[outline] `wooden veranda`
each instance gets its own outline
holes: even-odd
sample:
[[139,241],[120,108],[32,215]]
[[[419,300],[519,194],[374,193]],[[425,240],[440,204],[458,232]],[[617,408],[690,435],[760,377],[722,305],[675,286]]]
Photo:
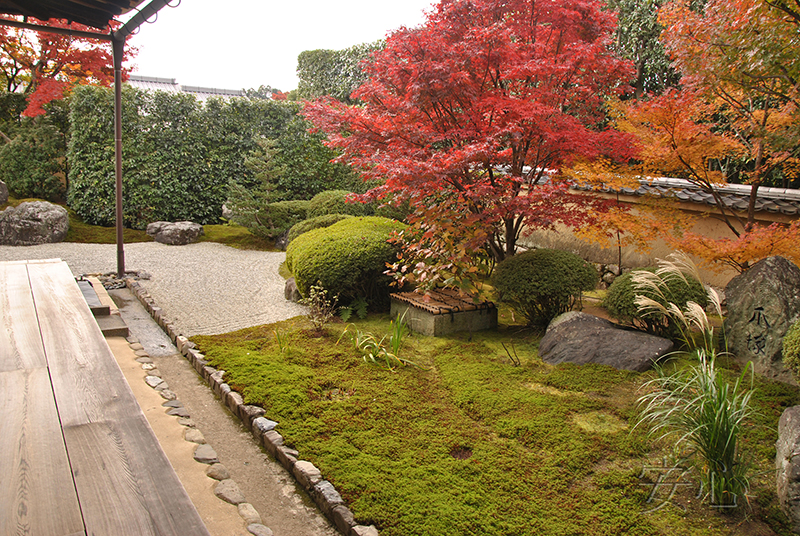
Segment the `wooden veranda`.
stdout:
[[112,354],[70,270],[63,261],[0,262],[0,458],[0,535],[64,536],[69,535],[208,535],[206,528],[167,459]]

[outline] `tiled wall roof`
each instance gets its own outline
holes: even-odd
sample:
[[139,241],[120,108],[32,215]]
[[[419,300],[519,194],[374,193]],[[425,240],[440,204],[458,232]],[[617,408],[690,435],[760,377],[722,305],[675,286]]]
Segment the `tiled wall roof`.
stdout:
[[[619,193],[627,195],[635,195],[639,196],[650,195],[661,197],[673,196],[681,201],[715,206],[714,197],[709,193],[705,192],[687,180],[674,178],[649,178],[640,180],[640,188],[620,188]],[[765,187],[759,187],[755,211],[764,211],[792,216],[800,215],[800,190]],[[751,187],[747,185],[728,184],[715,188],[726,207],[734,210],[747,211]],[[599,188],[595,186],[586,184],[574,184],[573,188],[586,191],[597,190],[607,193],[617,193],[616,190],[607,187]]]

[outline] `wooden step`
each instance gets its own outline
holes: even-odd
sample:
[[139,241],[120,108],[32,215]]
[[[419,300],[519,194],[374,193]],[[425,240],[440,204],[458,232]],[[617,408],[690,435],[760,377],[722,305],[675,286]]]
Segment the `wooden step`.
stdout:
[[118,336],[125,337],[129,336],[129,330],[126,324],[119,315],[108,315],[106,316],[99,316],[95,317],[98,324],[104,337],[114,337]]
[[77,280],[78,285],[92,313],[95,317],[102,316],[108,316],[110,313],[110,307],[101,303],[91,283],[86,280]]

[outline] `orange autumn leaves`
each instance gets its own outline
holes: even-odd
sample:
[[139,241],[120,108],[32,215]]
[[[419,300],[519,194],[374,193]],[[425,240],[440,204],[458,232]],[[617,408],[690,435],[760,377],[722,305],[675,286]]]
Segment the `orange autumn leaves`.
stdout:
[[[661,39],[682,76],[681,87],[638,101],[612,102],[610,109],[614,127],[635,137],[639,153],[635,166],[609,166],[605,163],[586,165],[577,173],[586,180],[590,175],[611,188],[631,187],[630,180],[644,176],[672,176],[684,178],[715,198],[717,216],[728,226],[728,237],[714,239],[690,232],[691,223],[654,211],[648,202],[634,213],[620,209],[601,216],[594,233],[613,237],[616,230],[620,236],[618,245],[633,245],[645,250],[656,234],[672,246],[686,251],[719,268],[731,266],[741,271],[764,256],[780,254],[800,263],[800,226],[759,225],[755,216],[755,201],[759,186],[776,175],[790,179],[798,174],[800,138],[796,75],[800,72],[797,24],[777,10],[755,0],[710,0],[700,12],[686,2],[678,0],[665,5],[658,16],[665,28]],[[730,210],[716,189],[733,180],[751,185],[751,200],[746,214]]]

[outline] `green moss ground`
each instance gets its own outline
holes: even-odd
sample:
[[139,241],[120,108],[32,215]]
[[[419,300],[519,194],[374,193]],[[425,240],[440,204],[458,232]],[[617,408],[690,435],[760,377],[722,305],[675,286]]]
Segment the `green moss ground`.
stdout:
[[[303,318],[218,336],[200,336],[193,339],[215,366],[225,370],[228,383],[244,395],[246,402],[263,406],[289,444],[321,469],[347,501],[360,524],[375,524],[383,536],[446,535],[581,535],[734,534],[743,523],[783,532],[783,519],[775,507],[773,478],[755,477],[753,508],[750,513],[722,514],[698,503],[696,486],[682,488],[670,505],[648,514],[647,496],[652,490],[652,477],[639,478],[645,465],[660,461],[665,452],[647,438],[643,429],[633,429],[637,388],[648,376],[600,366],[546,365],[537,357],[538,334],[501,325],[500,331],[435,338],[415,335],[408,339],[401,355],[422,365],[392,372],[364,362],[347,340],[335,344],[345,326],[332,324],[321,338],[309,330]],[[800,401],[797,389],[760,380],[754,399],[761,417],[749,430],[744,444],[762,470],[769,472],[773,466],[776,421],[784,408]],[[390,327],[385,314],[358,323],[358,328],[383,335]],[[512,341],[522,366],[514,366],[502,347]],[[282,355],[273,331],[278,330],[289,339],[289,349]]]

